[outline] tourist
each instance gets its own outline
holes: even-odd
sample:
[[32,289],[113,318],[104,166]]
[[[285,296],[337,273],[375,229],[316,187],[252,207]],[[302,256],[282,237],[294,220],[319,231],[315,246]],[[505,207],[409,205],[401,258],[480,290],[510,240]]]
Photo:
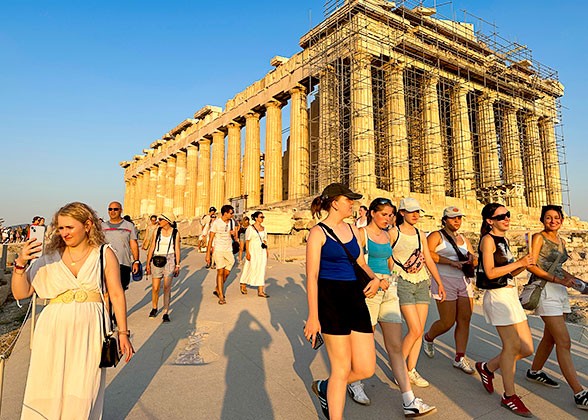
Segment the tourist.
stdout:
[[[27,242],[16,259],[12,279],[12,293],[16,299],[24,299],[35,293],[41,298],[50,301],[38,318],[32,343],[32,350],[21,419],[101,419],[106,381],[106,370],[100,367],[103,331],[105,321],[103,293],[108,295],[118,322],[119,347],[128,363],[134,351],[129,339],[130,332],[127,327],[127,313],[125,297],[119,278],[120,274],[117,258],[109,246],[102,247],[105,239],[95,212],[85,204],[73,202],[58,210],[51,223],[44,255],[34,261],[27,270],[27,265],[35,258],[32,254],[41,250],[41,244],[33,239]],[[105,289],[101,291],[102,277],[102,265],[100,259],[102,252],[104,256]]]
[[239,251],[238,258],[239,264],[241,264],[243,251],[245,250],[245,237],[246,231],[249,226],[249,218],[246,216],[244,216],[239,223],[238,240],[239,238]]
[[445,333],[455,325],[454,337],[455,343],[455,356],[453,362],[453,366],[468,374],[475,374],[475,370],[471,365],[465,355],[469,334],[470,321],[473,307],[473,291],[472,278],[474,274],[474,268],[477,264],[477,258],[470,242],[464,235],[457,233],[461,226],[463,215],[459,208],[449,207],[444,210],[442,220],[443,229],[429,235],[427,240],[429,249],[443,283],[446,294],[445,302],[441,302],[436,283],[431,284],[431,293],[436,302],[440,319],[433,323],[428,332],[424,334],[423,349],[427,357],[434,358],[434,342],[435,338]]
[[216,211],[217,211],[215,207],[210,207],[208,213],[202,216],[200,220],[201,228],[201,234],[199,238],[199,248],[201,252],[205,252],[208,246],[209,234],[210,227],[212,223],[216,217]]
[[425,234],[417,229],[416,225],[420,218],[421,207],[417,200],[409,197],[401,200],[399,207],[399,215],[396,228],[390,231],[393,250],[394,272],[398,277],[398,283],[397,290],[401,311],[407,323],[408,331],[402,342],[403,355],[407,361],[408,375],[411,383],[419,387],[428,387],[430,383],[417,372],[416,367],[419,355],[430,302],[429,287],[429,271],[437,284],[439,297],[442,303],[445,299],[445,291],[434,262],[431,257],[427,244]]
[[151,243],[151,239],[152,239],[155,232],[159,226],[158,223],[158,216],[156,215],[152,215],[149,220],[149,224],[146,229],[142,247],[143,250],[148,250],[150,247]]
[[535,263],[532,255],[527,255],[517,261],[514,260],[505,236],[510,224],[510,213],[503,205],[496,203],[489,203],[482,209],[482,218],[481,237],[479,247],[479,265],[477,273],[477,286],[485,290],[483,300],[483,311],[487,323],[495,326],[502,342],[502,351],[488,362],[477,362],[476,367],[485,389],[490,393],[494,392],[493,382],[494,372],[500,368],[504,390],[501,405],[519,415],[531,418],[531,413],[516,394],[514,380],[517,360],[527,357],[533,353],[533,342],[525,313],[518,299],[518,290],[514,277]]
[[[233,238],[237,239],[235,224],[232,218],[234,213],[234,208],[230,205],[224,205],[221,209],[221,218],[216,220],[212,223],[210,228],[206,258],[207,265],[211,264],[213,258],[217,269],[216,288],[213,293],[218,297],[218,304],[226,304],[226,300],[224,294],[224,284],[235,261],[232,246],[232,242]],[[211,251],[214,247],[214,253]]]
[[588,410],[588,391],[583,388],[579,381],[577,373],[572,360],[570,350],[571,342],[568,330],[565,322],[567,314],[571,313],[568,294],[566,287],[572,287],[574,276],[562,269],[562,265],[569,257],[563,240],[558,234],[564,219],[563,212],[561,206],[549,205],[542,208],[540,221],[544,224],[544,230],[533,235],[532,240],[531,253],[537,264],[528,268],[532,275],[529,282],[544,280],[544,286],[535,314],[540,316],[545,324],[542,338],[537,348],[531,367],[526,374],[526,379],[553,388],[559,388],[559,384],[542,370],[555,345],[558,364],[563,375],[573,392],[577,408]]
[[[367,261],[368,265],[380,280],[380,288],[374,298],[365,298],[370,313],[371,323],[375,332],[375,327],[379,323],[395,380],[399,386],[402,394],[404,415],[408,417],[419,417],[435,411],[435,407],[427,405],[419,398],[415,398],[409,379],[405,359],[402,352],[402,324],[401,314],[397,292],[397,279],[391,277],[391,269],[394,264],[392,257],[391,238],[386,229],[389,224],[393,224],[396,216],[396,208],[388,198],[376,198],[370,205],[368,211],[368,225],[360,230],[360,239]],[[365,393],[361,381],[348,385],[348,391],[354,400],[360,404],[369,405],[370,401]]]
[[245,242],[246,260],[243,269],[240,281],[240,289],[242,294],[247,294],[247,286],[258,287],[258,297],[269,298],[269,296],[264,292],[265,276],[268,256],[267,233],[265,229],[262,225],[265,217],[262,212],[257,211],[252,214],[251,218],[254,223],[247,228],[245,236]]
[[139,250],[136,229],[133,223],[123,219],[121,215],[122,213],[122,205],[116,201],[110,203],[108,209],[110,220],[102,223],[102,228],[107,242],[111,245],[115,252],[120,265],[120,280],[124,290],[128,289],[131,277],[131,273],[137,273],[139,268]]
[[[327,419],[339,420],[343,418],[347,384],[373,376],[375,369],[375,347],[370,315],[364,299],[374,297],[379,287],[380,282],[365,262],[361,248],[358,242],[358,232],[356,227],[343,221],[352,216],[353,201],[363,197],[342,184],[334,183],[326,187],[321,195],[312,201],[311,214],[320,218],[322,210],[329,214],[322,223],[311,228],[307,242],[306,259],[307,293],[309,314],[304,330],[305,337],[314,347],[318,333],[323,334],[331,367],[329,378],[312,382],[312,389],[319,399],[322,411]],[[348,251],[369,276],[371,280],[366,287],[362,286],[357,278],[352,264],[343,246],[338,243],[333,234],[344,244]]]
[[152,308],[149,314],[150,319],[157,317],[159,295],[162,278],[163,280],[163,296],[164,300],[162,321],[166,323],[170,322],[169,309],[171,293],[172,277],[177,277],[180,269],[180,236],[173,215],[169,213],[164,213],[159,216],[158,221],[159,227],[154,231],[148,253],[146,268],[147,275],[151,275],[152,279]]
[[361,205],[359,208],[359,217],[356,219],[355,224],[357,228],[361,228],[367,226],[368,223],[367,218],[368,209],[365,205]]

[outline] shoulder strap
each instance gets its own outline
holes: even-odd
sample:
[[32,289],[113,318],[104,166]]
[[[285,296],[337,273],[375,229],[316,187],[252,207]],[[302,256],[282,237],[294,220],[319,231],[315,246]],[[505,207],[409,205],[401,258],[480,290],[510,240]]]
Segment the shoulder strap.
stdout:
[[391,246],[392,250],[393,249],[399,240],[400,236],[400,231],[399,226],[396,226],[397,232],[398,232],[397,237],[393,244]]
[[439,230],[439,231],[446,239],[452,246],[455,251],[457,255],[459,260],[467,260],[467,257],[462,254],[454,239],[448,235],[446,231],[443,229]]
[[[106,290],[105,283],[104,255],[104,251],[105,245],[100,246],[100,265],[101,287],[102,298],[103,320],[102,325],[103,335],[104,339],[107,335],[106,330],[106,309],[104,299],[104,291]],[[110,326],[110,332],[113,328],[112,318],[110,314],[110,305],[108,311],[109,312]]]
[[369,239],[367,229],[366,227],[363,228],[364,232],[365,240],[364,253],[367,254],[368,252],[368,243]]
[[317,224],[324,230],[334,239],[339,243],[344,250],[349,260],[352,264],[352,265],[356,263],[356,261],[353,257],[350,252],[347,248],[340,240],[335,234],[333,230],[325,224],[321,222]]

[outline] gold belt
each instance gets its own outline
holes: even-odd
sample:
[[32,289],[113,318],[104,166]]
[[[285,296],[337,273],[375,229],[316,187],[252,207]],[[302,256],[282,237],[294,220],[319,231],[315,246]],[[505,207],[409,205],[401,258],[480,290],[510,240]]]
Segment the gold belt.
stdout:
[[101,302],[102,300],[100,292],[92,291],[88,291],[80,289],[74,290],[68,290],[61,294],[56,297],[49,300],[49,304],[58,303],[66,303],[66,304],[74,302],[80,303],[87,302]]

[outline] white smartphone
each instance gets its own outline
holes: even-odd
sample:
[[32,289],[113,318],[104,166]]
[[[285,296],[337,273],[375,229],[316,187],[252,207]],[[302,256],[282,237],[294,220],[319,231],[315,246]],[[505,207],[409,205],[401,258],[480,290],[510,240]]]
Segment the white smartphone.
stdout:
[[29,228],[29,239],[35,239],[35,242],[40,242],[42,245],[41,250],[32,254],[31,255],[37,258],[43,255],[44,245],[45,240],[46,226],[31,225]]

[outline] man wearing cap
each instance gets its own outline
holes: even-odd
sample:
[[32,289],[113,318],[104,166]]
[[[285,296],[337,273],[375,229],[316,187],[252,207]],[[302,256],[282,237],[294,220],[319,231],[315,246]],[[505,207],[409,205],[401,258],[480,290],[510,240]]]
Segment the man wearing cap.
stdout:
[[131,277],[131,273],[137,273],[139,269],[139,248],[135,226],[122,218],[122,205],[118,202],[111,202],[108,207],[109,221],[102,222],[102,228],[106,238],[106,242],[110,244],[115,252],[120,265],[120,273],[121,283],[124,290],[128,289]]

